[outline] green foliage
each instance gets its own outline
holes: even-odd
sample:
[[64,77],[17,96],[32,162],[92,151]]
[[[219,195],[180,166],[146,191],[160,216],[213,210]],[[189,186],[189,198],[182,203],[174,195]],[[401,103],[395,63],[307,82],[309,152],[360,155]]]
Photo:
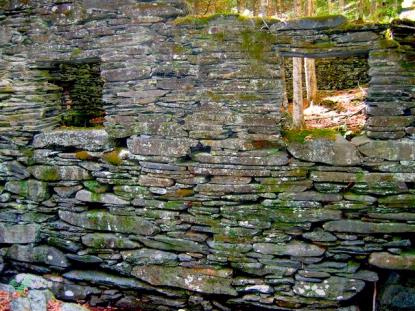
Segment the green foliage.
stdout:
[[[348,19],[353,20],[361,19],[379,22],[388,22],[392,19],[398,16],[403,0],[388,0],[376,1],[376,7],[371,7],[373,2],[368,0],[344,0],[345,5],[344,8],[340,7],[339,2],[335,1],[318,0],[314,0],[315,8],[315,16],[322,16],[338,14],[345,15]],[[209,15],[219,13],[242,13],[248,9],[255,17],[260,13],[260,1],[256,0],[243,0],[239,1],[235,0],[187,0],[192,15],[201,16]],[[304,14],[300,15],[296,14],[294,8],[294,4],[292,0],[269,0],[265,10],[267,16],[276,16],[289,19],[303,17]],[[302,11],[305,12],[306,3],[303,1]]]
[[[65,111],[62,115],[62,126],[90,127],[102,124],[104,113],[102,99],[102,95],[103,81],[100,76],[100,71],[99,64],[93,63],[87,64],[64,63],[59,65],[56,71],[52,73],[53,78],[53,82],[61,86],[64,92],[63,103]],[[65,102],[65,98],[70,100],[70,104]]]
[[19,283],[14,279],[10,281],[9,285],[11,285],[17,292],[21,294],[25,294],[26,291],[31,284],[32,282],[32,278],[30,275],[26,275],[23,280]]

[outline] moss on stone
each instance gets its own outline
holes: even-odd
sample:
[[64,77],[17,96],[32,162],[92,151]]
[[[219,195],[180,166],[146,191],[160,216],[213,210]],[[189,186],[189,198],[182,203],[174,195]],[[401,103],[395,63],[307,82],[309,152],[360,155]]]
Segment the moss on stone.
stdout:
[[288,142],[292,143],[293,142],[302,144],[309,140],[314,139],[325,138],[331,140],[335,140],[337,132],[336,130],[332,129],[298,129],[300,130],[292,129],[288,129],[290,130],[286,130],[282,131],[282,135],[284,139]]
[[57,168],[52,166],[48,167],[46,166],[42,169],[41,176],[41,180],[46,181],[55,181],[60,179],[59,172]]
[[268,32],[248,29],[245,29],[240,33],[242,42],[241,43],[241,50],[247,54],[251,58],[257,60],[264,60],[266,52],[271,50],[272,44],[275,43],[276,39],[274,35]]
[[174,20],[174,24],[179,25],[206,25],[213,20],[214,20],[221,17],[229,17],[229,16],[233,17],[237,17],[240,15],[234,14],[212,14],[210,15],[199,16],[195,16],[187,15],[189,16],[180,17]]
[[83,183],[85,187],[89,190],[94,193],[103,193],[107,191],[108,190],[108,186],[104,184],[102,184],[95,180],[88,180],[90,181],[86,181]]
[[70,58],[75,58],[79,56],[82,52],[83,51],[79,48],[74,48],[71,53],[70,56]]
[[250,142],[253,145],[254,149],[260,150],[263,149],[271,149],[278,148],[280,147],[280,143],[274,141],[264,140],[255,140]]
[[91,160],[93,158],[88,152],[84,150],[85,151],[79,151],[75,153],[75,157],[80,160],[84,161],[87,160]]
[[106,153],[102,156],[104,160],[108,163],[116,166],[121,165],[123,161],[121,157],[120,158],[120,153],[121,149],[119,148],[117,148],[112,151],[107,153]]
[[175,195],[179,197],[188,197],[193,195],[193,190],[191,189],[178,189],[177,191],[176,189]]

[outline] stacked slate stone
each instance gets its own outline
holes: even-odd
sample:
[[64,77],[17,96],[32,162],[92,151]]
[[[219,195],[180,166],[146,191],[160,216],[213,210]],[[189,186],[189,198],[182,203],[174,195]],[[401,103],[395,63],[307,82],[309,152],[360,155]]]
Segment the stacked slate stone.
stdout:
[[[261,24],[233,16],[199,19],[178,16],[185,14],[185,7],[180,1],[84,1],[70,2],[37,1],[31,5],[10,3],[0,21],[5,32],[25,26],[25,40],[17,44],[7,39],[2,50],[10,54],[2,78],[14,89],[23,82],[28,93],[1,92],[1,108],[11,112],[10,102],[31,102],[30,91],[44,97],[32,111],[54,106],[53,113],[26,118],[27,110],[23,109],[21,125],[15,134],[7,122],[1,123],[0,182],[0,266],[3,270],[2,282],[22,271],[41,275],[57,298],[67,301],[89,301],[92,305],[113,304],[123,309],[174,310],[185,308],[192,310],[357,310],[358,306],[368,304],[366,298],[378,280],[377,270],[414,270],[415,256],[410,251],[415,229],[413,206],[415,174],[415,143],[410,136],[377,140],[363,135],[348,141],[339,135],[282,139],[280,108],[283,96],[279,49],[297,51],[302,47],[289,41],[283,48],[277,40],[294,40],[301,32],[295,26],[270,33]],[[47,69],[60,62],[81,62],[92,59],[101,61],[106,115],[105,129],[49,129],[59,116],[58,91],[48,80]],[[381,27],[344,28],[339,38],[351,38],[346,45],[321,48],[319,53],[330,54],[333,47],[337,53],[353,45],[353,51],[368,53],[372,48],[367,39],[377,42],[383,39]],[[310,30],[308,40],[326,36],[331,26],[323,20]],[[22,57],[22,66],[13,65],[10,57]],[[390,64],[398,49],[390,47]],[[377,49],[369,54],[372,67]],[[378,76],[374,70],[370,77],[374,82]]]
[[391,30],[392,36],[395,40],[390,39],[382,41],[380,47],[371,51],[370,63],[371,69],[369,73],[372,77],[371,84],[367,100],[369,117],[367,122],[368,136],[377,139],[389,139],[394,138],[399,139],[407,136],[412,137],[414,132],[414,122],[413,109],[415,97],[414,91],[415,67],[415,56],[413,48],[414,28],[414,23],[407,21],[397,21],[392,24]]

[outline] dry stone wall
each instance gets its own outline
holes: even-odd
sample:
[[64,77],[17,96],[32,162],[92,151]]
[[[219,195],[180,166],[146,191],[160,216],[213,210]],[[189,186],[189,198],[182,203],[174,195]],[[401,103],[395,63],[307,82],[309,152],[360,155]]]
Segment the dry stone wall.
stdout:
[[[415,144],[412,135],[414,97],[413,48],[408,44],[383,39],[385,26],[349,26],[339,17],[321,21],[309,20],[283,24],[273,23],[268,31],[261,22],[230,16],[201,19],[186,18],[186,8],[181,1],[84,1],[64,2],[44,0],[28,3],[17,1],[6,2],[0,17],[1,34],[0,135],[0,261],[4,280],[20,271],[35,273],[48,279],[51,289],[59,299],[75,301],[88,300],[93,304],[114,304],[124,309],[167,310],[254,310],[357,310],[358,306],[368,305],[367,298],[381,275],[388,270],[413,270],[415,258],[411,250],[415,229],[413,209],[415,173]],[[368,134],[349,141],[339,135],[282,137],[280,107],[283,100],[284,83],[281,77],[281,53],[311,53],[317,55],[368,53],[371,67],[368,106]],[[103,129],[63,129],[58,127],[61,108],[61,89],[49,81],[48,70],[60,62],[100,61],[106,117]],[[301,33],[306,36],[301,46],[296,45]],[[316,43],[330,37],[330,45]]]

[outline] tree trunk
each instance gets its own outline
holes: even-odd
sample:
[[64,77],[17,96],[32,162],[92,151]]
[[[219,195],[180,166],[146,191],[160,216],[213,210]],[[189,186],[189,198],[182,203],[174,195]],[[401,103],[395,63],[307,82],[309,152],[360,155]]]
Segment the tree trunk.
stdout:
[[286,67],[285,62],[285,58],[282,57],[281,60],[281,65],[280,70],[281,78],[283,85],[282,84],[283,94],[283,100],[282,105],[284,108],[288,108],[288,102],[287,89],[286,78],[285,69]]
[[377,1],[375,0],[371,0],[370,3],[370,15],[371,19],[374,19],[375,17],[376,12],[377,8]]
[[339,0],[339,9],[341,14],[344,14],[345,12],[345,0]]
[[313,105],[316,101],[317,97],[317,80],[315,63],[315,59],[307,58],[305,58],[304,61],[305,77],[306,87],[307,97],[307,101],[309,105]]
[[[305,58],[304,61],[304,67],[306,87],[307,97],[307,101],[309,105],[313,105],[316,101],[317,93],[317,80],[316,76],[315,59]],[[313,16],[315,13],[314,0],[307,0],[306,11],[306,16]]]
[[305,15],[308,16],[313,16],[314,14],[314,1],[312,0],[307,0],[306,7]]
[[364,14],[364,0],[359,0],[358,5],[358,18],[359,20],[363,20]]
[[304,122],[303,109],[304,111],[303,103],[303,99],[302,76],[302,58],[294,57],[293,60],[293,126],[298,129],[304,127]]
[[[302,128],[304,124],[303,108],[303,97],[302,74],[302,58],[294,57],[293,60],[293,124],[294,128]],[[297,18],[302,16],[302,0],[294,0],[294,11]]]
[[267,10],[268,4],[268,0],[260,0],[260,3],[259,14],[263,17],[267,16]]
[[294,0],[294,9],[295,17],[301,17],[302,15],[302,5],[301,0]]
[[328,15],[333,14],[333,5],[332,0],[327,0],[328,10],[328,14],[330,14]]

